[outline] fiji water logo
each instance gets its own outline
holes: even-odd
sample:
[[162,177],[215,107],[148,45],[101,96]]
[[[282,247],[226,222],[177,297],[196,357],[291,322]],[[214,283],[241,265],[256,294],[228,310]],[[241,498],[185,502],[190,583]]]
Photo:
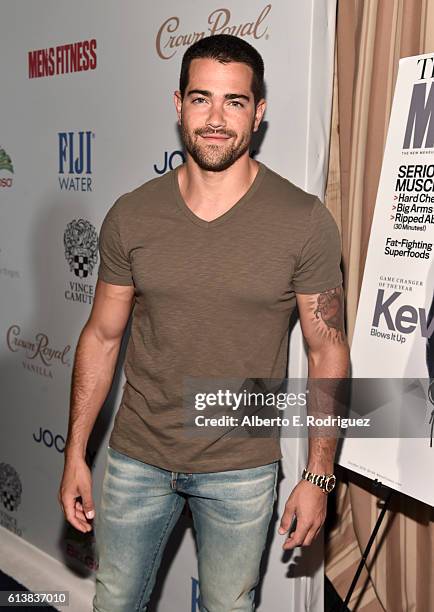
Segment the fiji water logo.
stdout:
[[[13,174],[14,172],[12,161],[10,157],[3,148],[0,148],[0,174],[7,173]],[[12,187],[13,182],[13,178],[9,176],[4,176],[0,175],[0,188],[8,188]]]
[[60,191],[81,191],[92,192],[92,169],[93,159],[92,155],[95,133],[91,131],[80,131],[78,132],[58,132],[58,138],[59,176],[58,178]]
[[91,276],[98,259],[98,235],[96,229],[88,220],[80,218],[81,219],[71,221],[67,226],[64,232],[64,240],[65,258],[69,265],[71,271],[79,278],[85,278],[90,274]]

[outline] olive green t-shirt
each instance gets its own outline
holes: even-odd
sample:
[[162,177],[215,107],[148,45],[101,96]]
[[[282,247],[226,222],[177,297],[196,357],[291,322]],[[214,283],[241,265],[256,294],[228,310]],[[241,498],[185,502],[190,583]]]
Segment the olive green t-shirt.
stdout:
[[228,437],[215,428],[213,434],[193,440],[184,430],[183,412],[183,377],[234,378],[285,378],[287,365],[289,318],[296,304],[296,293],[320,293],[342,283],[340,267],[341,247],[338,229],[331,215],[318,198],[305,192],[261,163],[253,183],[241,199],[226,212],[212,221],[205,221],[192,212],[183,199],[179,189],[176,169],[148,182],[119,198],[109,210],[102,224],[99,241],[100,259],[98,277],[107,283],[135,286],[131,332],[125,358],[126,383],[109,442],[114,449],[144,462],[175,472],[211,472],[260,466],[281,458],[280,443],[277,437]]

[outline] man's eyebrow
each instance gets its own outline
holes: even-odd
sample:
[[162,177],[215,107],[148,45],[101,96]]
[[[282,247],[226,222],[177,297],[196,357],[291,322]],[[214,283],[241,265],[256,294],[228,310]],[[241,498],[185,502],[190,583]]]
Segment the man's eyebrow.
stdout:
[[250,99],[249,96],[248,96],[244,94],[231,93],[225,95],[225,99],[231,100],[233,99],[237,99],[239,98],[244,99],[247,101],[251,100]]
[[206,90],[194,89],[193,90],[189,90],[187,93],[187,97],[188,96],[196,94],[205,96],[209,97],[212,97],[212,93]]
[[[244,94],[232,93],[227,93],[229,94],[225,94],[224,98],[228,100],[231,100],[240,98],[245,100],[248,101],[250,100],[249,96],[248,96]],[[198,95],[202,95],[208,97],[212,97],[212,93],[211,92],[207,90],[194,89],[187,92],[187,96],[194,95],[194,94]]]

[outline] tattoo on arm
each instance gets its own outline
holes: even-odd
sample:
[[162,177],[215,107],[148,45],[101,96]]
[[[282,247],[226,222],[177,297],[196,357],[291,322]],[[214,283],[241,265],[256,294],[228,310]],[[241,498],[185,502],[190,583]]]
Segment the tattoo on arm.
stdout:
[[345,342],[344,319],[344,309],[343,290],[341,286],[333,289],[325,291],[319,294],[313,302],[313,314],[317,329],[321,336],[329,339],[335,342]]

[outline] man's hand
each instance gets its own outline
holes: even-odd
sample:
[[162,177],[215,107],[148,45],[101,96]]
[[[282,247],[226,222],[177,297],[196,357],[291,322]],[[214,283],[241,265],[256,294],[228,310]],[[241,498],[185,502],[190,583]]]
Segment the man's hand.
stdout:
[[282,547],[285,550],[291,550],[298,546],[309,546],[315,538],[323,525],[326,515],[327,499],[327,495],[317,486],[302,479],[292,491],[285,505],[285,510],[283,514],[278,532],[282,535],[288,532],[294,517],[297,519],[296,530],[289,534]]
[[[91,531],[92,527],[88,520],[95,516],[94,503],[92,497],[92,479],[90,470],[84,459],[77,457],[66,457],[64,471],[58,495],[58,499],[67,520],[71,525],[80,531],[85,533]],[[81,496],[81,502],[76,499]]]

